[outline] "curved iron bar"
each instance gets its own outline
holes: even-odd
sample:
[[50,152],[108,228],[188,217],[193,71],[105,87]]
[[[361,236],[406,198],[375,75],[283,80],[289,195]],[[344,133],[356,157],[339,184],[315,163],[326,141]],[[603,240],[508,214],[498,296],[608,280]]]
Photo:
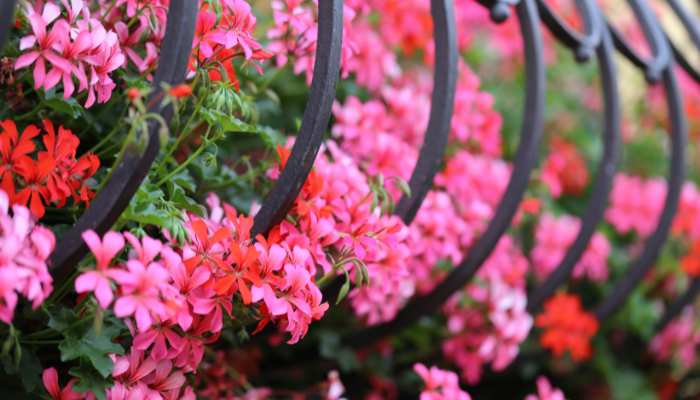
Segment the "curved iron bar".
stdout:
[[436,288],[426,295],[413,299],[401,310],[392,321],[377,325],[352,333],[344,337],[344,343],[353,346],[365,346],[393,332],[400,330],[417,321],[422,317],[435,311],[454,293],[461,288],[475,275],[479,268],[490,254],[512,221],[527,186],[531,172],[535,164],[543,125],[545,82],[545,69],[543,61],[543,45],[540,30],[538,12],[533,0],[521,0],[516,7],[525,48],[526,94],[520,140],[510,181],[492,220],[484,233],[462,261]]
[[682,313],[686,306],[695,301],[695,300],[700,292],[700,278],[694,278],[685,292],[668,306],[658,323],[656,324],[654,332],[660,332],[672,321]]
[[410,224],[415,217],[426,195],[432,187],[434,178],[441,166],[448,141],[454,107],[459,56],[457,43],[454,10],[451,0],[431,0],[431,11],[434,29],[435,55],[434,81],[431,102],[430,118],[418,159],[409,182],[411,192],[410,196],[403,196],[398,203],[394,213],[400,217],[406,224]]
[[[644,248],[640,256],[635,260],[626,276],[615,284],[610,293],[599,305],[594,312],[597,318],[602,321],[616,312],[623,304],[636,285],[641,281],[653,265],[669,233],[673,218],[677,211],[681,191],[685,175],[685,151],[687,132],[687,125],[684,115],[682,100],[675,76],[673,58],[670,63],[662,70],[662,82],[666,94],[669,117],[671,124],[671,155],[668,187],[663,209],[656,228],[652,235],[646,240]],[[642,22],[645,32],[659,29],[658,21],[653,18]],[[643,9],[648,8],[647,4],[634,0]],[[667,48],[669,43],[664,40],[658,44]]]
[[544,301],[552,295],[556,289],[568,279],[581,256],[586,249],[595,231],[598,224],[604,216],[604,210],[612,184],[620,152],[621,122],[617,77],[612,40],[607,30],[603,35],[603,39],[596,50],[598,65],[601,75],[601,88],[603,92],[604,103],[603,154],[598,164],[597,173],[589,200],[581,217],[582,223],[576,238],[555,270],[549,275],[545,281],[528,294],[527,311],[533,313],[539,310]]
[[[454,101],[458,71],[458,65],[459,53],[456,35],[456,22],[452,0],[431,0],[431,14],[434,32],[435,60],[430,116],[417,162],[412,173],[409,183],[411,194],[402,196],[393,213],[400,217],[405,224],[410,225],[424,201],[425,197],[432,187],[434,178],[441,166],[448,141],[454,107]],[[335,298],[339,293],[343,283],[341,278],[337,278],[322,290],[323,298]]]
[[315,57],[314,71],[309,98],[303,117],[300,129],[285,167],[272,188],[265,198],[260,209],[255,217],[252,232],[253,236],[266,233],[269,229],[284,219],[299,193],[311,170],[323,140],[330,118],[337,80],[339,75],[342,44],[343,20],[343,0],[325,0],[318,3],[318,30],[317,47]]
[[662,77],[662,73],[672,60],[672,53],[665,39],[665,35],[661,29],[653,14],[646,4],[640,2],[640,0],[628,0],[636,17],[642,26],[646,40],[648,41],[653,55],[649,59],[642,56],[625,40],[623,36],[610,22],[606,22],[616,48],[626,58],[634,65],[644,70],[646,80],[650,83],[658,82]]
[[10,31],[12,29],[13,19],[15,7],[15,0],[4,0],[0,2],[0,48],[1,50],[4,46]]
[[[107,231],[114,223],[126,207],[147,174],[160,149],[159,136],[159,125],[155,122],[150,122],[145,150],[135,143],[129,145],[120,164],[115,168],[106,184],[70,231],[63,234],[50,259],[51,272],[55,280],[60,281],[69,275],[78,261],[87,253],[87,248],[81,237],[82,232],[91,228],[101,234]],[[160,101],[163,96],[161,83],[176,84],[184,80],[193,41],[197,11],[197,2],[190,0],[172,0],[168,12],[166,32],[161,48],[160,58],[152,86],[153,92],[149,99],[149,111],[160,113],[167,121],[172,111],[169,107],[160,107]]]
[[516,6],[520,0],[477,0],[480,4],[489,9],[490,17],[493,22],[500,23],[505,22],[509,18],[511,14],[510,10],[511,6]]
[[559,42],[573,51],[578,62],[584,62],[591,58],[595,53],[598,46],[602,39],[603,23],[597,12],[592,0],[576,0],[576,6],[583,19],[585,29],[584,33],[578,32],[565,21],[547,4],[545,0],[537,0],[538,10],[542,20],[549,30],[559,41]]
[[[670,7],[677,16],[683,25],[696,49],[700,50],[700,20],[691,14],[678,0],[668,0]],[[691,64],[687,58],[673,42],[668,34],[667,36],[668,43],[670,43],[673,54],[679,65],[692,79],[699,83],[700,83],[700,71],[691,65]]]

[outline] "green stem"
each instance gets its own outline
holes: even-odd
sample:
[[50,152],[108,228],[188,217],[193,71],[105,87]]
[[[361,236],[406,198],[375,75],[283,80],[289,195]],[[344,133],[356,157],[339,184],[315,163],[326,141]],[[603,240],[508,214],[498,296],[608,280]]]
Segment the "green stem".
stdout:
[[185,161],[163,178],[156,183],[156,186],[160,186],[162,185],[185,168],[205,150],[208,145],[207,140],[194,152]]
[[[93,153],[97,153],[97,150],[103,146],[119,131],[123,124],[119,123],[118,122],[112,130],[95,145],[87,151]],[[126,112],[126,107],[120,114],[119,120],[122,120]]]

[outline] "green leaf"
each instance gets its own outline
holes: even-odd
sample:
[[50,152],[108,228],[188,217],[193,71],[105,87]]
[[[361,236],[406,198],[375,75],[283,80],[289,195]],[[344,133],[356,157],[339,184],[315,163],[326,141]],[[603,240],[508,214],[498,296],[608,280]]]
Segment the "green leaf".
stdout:
[[216,110],[211,109],[201,108],[200,111],[202,118],[210,124],[219,127],[222,131],[222,133],[229,133],[233,132],[238,133],[258,133],[258,128],[254,125],[249,124],[239,119],[233,115]]
[[336,305],[340,303],[347,295],[350,289],[350,284],[351,280],[347,271],[344,267],[343,270],[344,274],[345,272],[345,281],[340,290],[338,296],[336,300]]
[[78,378],[78,382],[72,387],[75,391],[83,393],[88,392],[93,394],[98,400],[105,400],[106,396],[105,395],[106,390],[113,385],[111,379],[100,376],[95,370],[87,366],[81,364],[80,366],[71,368],[69,372],[70,375]]
[[41,380],[41,372],[43,369],[41,364],[38,358],[33,351],[29,351],[29,348],[23,347],[22,355],[19,367],[19,374],[23,385],[27,392],[31,392],[42,385]]
[[72,97],[67,99],[57,95],[54,90],[48,90],[46,94],[43,104],[49,108],[59,113],[67,115],[74,119],[80,118],[85,115],[83,107]]
[[125,353],[122,346],[116,343],[112,342],[110,338],[103,335],[97,336],[94,334],[94,330],[91,329],[90,334],[82,339],[67,338],[58,345],[61,352],[61,359],[63,362],[81,358],[87,358],[98,372],[104,377],[108,376],[112,373],[113,363],[109,356],[110,353],[121,354]]

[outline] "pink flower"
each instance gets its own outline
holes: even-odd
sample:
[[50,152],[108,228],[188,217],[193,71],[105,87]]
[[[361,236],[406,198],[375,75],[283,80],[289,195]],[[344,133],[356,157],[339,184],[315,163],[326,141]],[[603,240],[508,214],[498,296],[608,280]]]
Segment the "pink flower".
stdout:
[[80,1],[76,0],[69,3],[64,0],[61,4],[68,15],[68,19],[61,17],[61,7],[51,2],[44,4],[42,13],[30,6],[26,11],[33,33],[22,38],[20,42],[20,50],[25,51],[16,61],[14,69],[21,69],[34,64],[33,73],[35,88],[51,89],[62,81],[65,98],[69,98],[75,91],[74,77],[79,81],[78,92],[88,91],[88,96],[84,107],[90,107],[97,101],[102,103],[108,100],[115,85],[110,76],[113,71],[124,65],[126,59],[119,45],[118,35],[114,32],[106,30],[99,20],[91,17],[87,5]]
[[695,365],[697,358],[697,351],[700,344],[700,330],[697,329],[692,308],[688,307],[683,311],[681,315],[667,325],[664,330],[656,335],[651,342],[649,347],[652,354],[658,361],[673,361],[677,363],[684,369],[688,369]]
[[18,205],[13,206],[10,214],[9,199],[5,192],[0,190],[0,319],[8,324],[12,321],[19,293],[32,302],[32,307],[36,308],[49,296],[53,289],[51,276],[48,271],[47,260],[55,245],[55,238],[52,232],[36,223],[31,213],[26,207]]
[[442,370],[434,366],[429,369],[421,363],[418,363],[413,366],[414,371],[423,379],[425,386],[420,396],[420,400],[471,400],[471,396],[459,387],[459,381],[458,377],[454,372]]
[[93,230],[85,231],[82,235],[83,239],[91,250],[97,262],[96,269],[84,272],[75,280],[75,289],[77,293],[94,292],[100,306],[105,309],[111,304],[114,297],[110,280],[110,273],[115,270],[109,268],[114,257],[121,251],[124,246],[124,240],[122,235],[116,232],[111,231],[106,233],[101,241],[99,237]]
[[564,394],[559,389],[552,387],[550,383],[546,377],[540,376],[537,380],[537,386],[538,394],[531,394],[525,397],[525,400],[565,400]]
[[[577,218],[566,215],[558,217],[545,213],[539,221],[535,231],[535,244],[531,252],[531,256],[535,275],[540,279],[547,277],[559,264],[576,237],[581,223]],[[599,282],[605,280],[608,275],[607,261],[611,248],[607,239],[601,233],[595,232],[587,248],[575,266],[573,274],[575,278],[587,277],[592,280]]]
[[39,47],[21,55],[15,63],[15,69],[21,69],[36,62],[33,73],[35,88],[37,89],[45,85],[47,66],[48,62],[64,71],[72,71],[72,66],[69,61],[61,57],[59,51],[61,44],[68,41],[69,27],[64,23],[56,23],[49,29],[50,25],[60,16],[61,10],[56,4],[49,2],[44,5],[41,14],[33,8],[27,8],[26,13],[32,29],[33,34],[23,37],[20,41],[20,50],[24,51],[31,48]]
[[[620,173],[616,175],[610,197],[610,202],[605,215],[607,221],[620,233],[636,232],[640,237],[647,237],[655,228],[664,203],[666,188],[666,181],[660,178],[645,180],[635,176],[631,176]],[[635,193],[634,197],[629,195]]]
[[111,275],[120,286],[122,292],[115,304],[114,309],[115,315],[121,318],[133,315],[136,321],[139,332],[144,332],[153,324],[155,320],[167,318],[166,308],[160,297],[160,289],[168,284],[169,274],[159,263],[152,263],[145,265],[139,261],[131,259],[126,265],[128,271],[116,270],[111,271]]
[[84,399],[86,395],[73,391],[72,387],[76,380],[74,379],[68,382],[65,388],[61,389],[58,380],[58,375],[55,368],[48,368],[43,371],[42,376],[42,381],[45,388],[52,400],[73,400]]

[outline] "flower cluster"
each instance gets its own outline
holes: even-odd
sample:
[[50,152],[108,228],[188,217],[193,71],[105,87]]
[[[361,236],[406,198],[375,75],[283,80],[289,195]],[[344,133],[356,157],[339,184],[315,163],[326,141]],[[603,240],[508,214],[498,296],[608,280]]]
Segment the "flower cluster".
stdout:
[[700,239],[691,244],[691,246],[688,252],[681,260],[681,266],[684,272],[690,276],[695,277],[700,276]]
[[[569,247],[574,241],[579,230],[580,220],[574,217],[566,215],[558,217],[545,213],[540,219],[535,231],[535,245],[531,252],[532,263],[535,274],[539,279],[543,279],[551,273],[560,263]],[[593,281],[600,282],[606,280],[608,276],[607,261],[611,248],[610,244],[603,234],[595,232],[587,248],[574,268],[573,277],[578,278],[587,277]]]
[[[267,49],[275,56],[278,68],[292,62],[294,73],[299,74],[305,73],[307,82],[310,83],[313,73],[318,36],[317,13],[318,3],[305,0],[273,0],[272,3],[274,23],[274,27],[268,30],[267,36],[271,41]],[[356,11],[350,5],[344,5],[343,17],[344,21],[343,38],[343,46],[341,50],[341,67],[345,78],[350,71],[348,67],[349,61],[354,55],[355,51],[354,45],[348,32],[351,21],[356,17]]]
[[654,357],[659,361],[672,361],[676,362],[684,369],[689,369],[695,365],[697,358],[697,350],[700,343],[700,329],[696,326],[694,314],[692,309],[689,307],[683,311],[681,315],[672,321],[659,333],[652,339],[649,348]]
[[[280,323],[292,336],[290,342],[295,342],[304,335],[310,322],[321,317],[328,306],[321,303],[321,295],[311,278],[310,253],[298,247],[291,248],[271,238],[259,237],[255,244],[250,239],[251,218],[240,216],[228,205],[221,206],[213,196],[210,200],[211,214],[207,219],[190,216],[186,224],[189,240],[179,249],[148,236],[138,239],[130,233],[109,232],[101,239],[92,231],[85,232],[83,237],[96,259],[95,269],[83,272],[74,283],[77,293],[94,293],[100,307],[106,308],[113,304],[115,316],[126,319],[133,335],[133,347],[128,355],[115,358],[114,378],[115,386],[109,390],[110,398],[121,398],[121,394],[136,395],[187,396],[191,389],[181,387],[185,384],[184,373],[195,371],[203,358],[205,345],[218,339],[223,327],[224,312],[232,318],[234,298],[246,305],[259,308],[261,317],[260,328],[270,320]],[[125,245],[125,237],[129,244],[130,251],[126,262],[113,262]]]
[[[285,220],[279,226],[279,234],[284,240],[307,248],[320,272],[342,275],[345,270],[357,283],[358,263],[363,264],[369,279],[369,285],[357,287],[349,293],[355,312],[369,323],[376,323],[390,319],[413,293],[413,285],[408,272],[406,262],[410,253],[407,244],[408,230],[397,217],[382,215],[379,204],[373,203],[374,196],[367,177],[352,159],[331,142],[326,145],[331,158],[322,154],[317,159],[314,170],[305,183],[290,213],[295,223]],[[283,168],[289,153],[289,149],[280,149]],[[271,171],[273,177],[277,177],[278,169]]]
[[9,199],[5,192],[0,190],[0,319],[9,325],[12,321],[19,294],[23,296],[32,302],[32,307],[36,308],[49,296],[53,289],[52,280],[47,267],[47,260],[55,245],[55,237],[51,231],[40,225],[36,225],[28,209],[22,206],[16,205],[11,208],[11,213]]
[[44,133],[41,137],[44,150],[36,152],[35,140],[42,132],[36,125],[28,125],[20,135],[15,124],[11,119],[0,122],[0,182],[0,189],[6,192],[13,204],[27,205],[38,219],[44,216],[46,205],[53,204],[61,208],[71,196],[75,202],[87,202],[95,195],[88,186],[86,181],[99,169],[99,160],[95,155],[88,153],[76,159],[76,154],[80,141],[71,131],[60,126],[57,133],[51,121],[45,119],[43,123]]
[[149,74],[155,69],[158,58],[158,50],[165,35],[167,15],[168,0],[135,1],[131,0],[118,0],[114,1],[100,0],[98,9],[96,11],[104,25],[117,33],[120,46],[127,58],[127,62],[134,66],[140,74]]
[[428,369],[425,365],[418,363],[412,366],[416,374],[418,374],[423,381],[425,386],[420,395],[420,400],[471,400],[469,394],[460,388],[458,376],[453,372],[440,369],[434,366]]
[[678,212],[674,219],[672,231],[675,235],[686,237],[692,241],[700,239],[700,192],[695,184],[691,182],[686,182],[682,189]]
[[585,161],[575,146],[570,143],[558,138],[554,138],[551,142],[552,150],[545,161],[542,171],[541,179],[548,188],[552,197],[557,198],[563,195],[569,195],[578,196],[582,194],[588,184],[589,176]]
[[[190,68],[192,72],[198,69],[206,70],[212,80],[224,80],[238,84],[232,61],[234,57],[242,57],[247,61],[258,62],[268,59],[271,55],[265,52],[253,35],[256,23],[256,18],[253,14],[250,6],[245,0],[222,0],[219,14],[206,3],[203,3],[198,14]],[[226,75],[222,75],[222,68]]]
[[666,184],[664,180],[659,178],[645,180],[638,177],[617,173],[610,196],[610,202],[605,215],[607,221],[620,233],[633,232],[642,237],[648,236],[656,226],[658,218],[662,210],[666,191]]
[[49,90],[62,82],[64,98],[69,99],[76,91],[75,80],[78,82],[77,93],[88,91],[85,107],[90,107],[96,102],[103,103],[109,100],[116,85],[110,75],[125,63],[126,58],[119,45],[119,39],[115,31],[106,29],[100,20],[91,16],[88,6],[81,0],[62,1],[60,6],[53,2],[37,2],[35,7],[28,6],[25,12],[31,28],[31,33],[20,40],[20,49],[24,53],[16,60],[15,69],[20,69],[33,65],[34,88]]
[[444,311],[447,316],[447,327],[451,336],[444,341],[442,346],[444,356],[458,366],[464,379],[472,384],[479,381],[484,366],[490,364],[495,371],[503,370],[514,360],[518,353],[519,346],[527,337],[532,326],[532,318],[526,311],[526,296],[523,289],[510,286],[498,279],[487,279],[488,285],[473,284],[469,287],[463,297],[455,296],[447,304]]
[[590,342],[591,338],[595,335],[598,329],[598,322],[593,315],[583,309],[580,300],[577,296],[564,293],[557,293],[545,303],[543,313],[536,317],[535,325],[544,330],[540,338],[540,342],[542,346],[551,350],[555,356],[562,356],[567,350],[574,361],[581,361],[590,357],[592,353]]

